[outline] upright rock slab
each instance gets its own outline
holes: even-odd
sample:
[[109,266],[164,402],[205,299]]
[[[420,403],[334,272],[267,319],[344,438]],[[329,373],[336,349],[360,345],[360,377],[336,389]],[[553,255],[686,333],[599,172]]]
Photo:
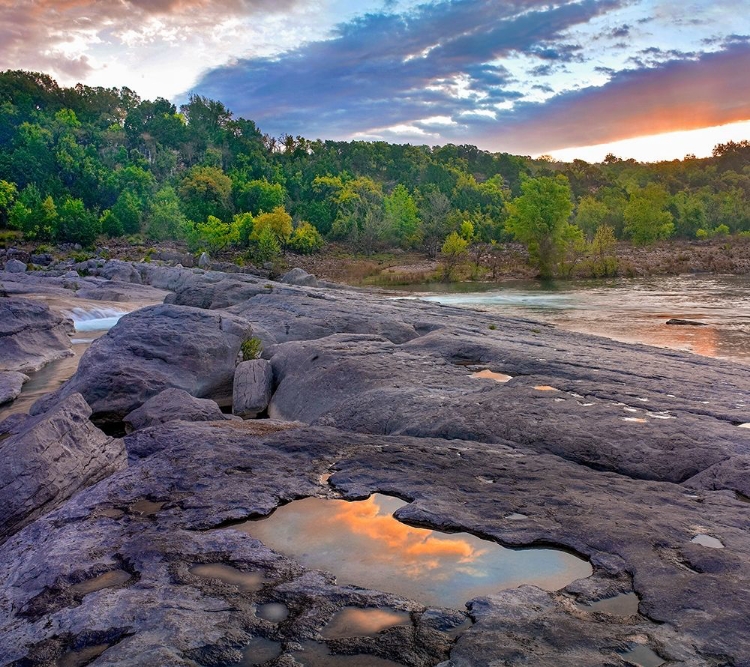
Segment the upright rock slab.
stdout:
[[145,308],[125,316],[106,335],[94,342],[82,357],[77,373],[59,390],[35,403],[30,413],[37,414],[76,392],[80,392],[92,408],[94,420],[118,422],[152,397],[169,388],[183,389],[194,397],[208,397],[220,403],[230,404],[236,363],[242,342],[252,335],[252,329],[244,319],[230,314],[172,305],[159,305]]
[[22,298],[0,298],[0,371],[9,371],[30,372],[37,371],[51,361],[72,355],[69,333],[73,333],[73,321],[52,312],[46,304]]
[[108,437],[88,421],[92,411],[80,394],[73,394],[50,412],[27,420],[11,431],[11,435],[0,442],[0,542],[59,505],[79,490],[93,484],[126,466],[126,453],[122,442]]
[[240,363],[235,372],[233,388],[233,414],[246,419],[254,419],[267,409],[272,396],[273,386],[273,371],[269,361],[262,359],[256,359]]

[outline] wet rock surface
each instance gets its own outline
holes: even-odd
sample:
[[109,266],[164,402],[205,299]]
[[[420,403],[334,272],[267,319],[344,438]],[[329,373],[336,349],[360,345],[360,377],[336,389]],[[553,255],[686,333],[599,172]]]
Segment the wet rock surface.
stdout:
[[59,505],[77,491],[99,481],[125,466],[126,458],[122,443],[106,436],[88,421],[91,411],[80,394],[73,394],[49,413],[10,426],[7,438],[0,440],[0,540],[4,539],[41,515]]
[[[263,282],[242,275],[135,264],[145,288],[166,290],[202,309],[171,305],[126,316],[101,342],[111,338],[62,391],[89,392],[100,413],[122,415],[168,386],[201,395],[195,385],[220,362],[230,389],[242,336],[258,336],[274,375],[268,420],[176,422],[141,429],[123,439],[130,464],[22,528],[0,547],[0,665],[48,666],[68,655],[98,665],[175,665],[217,667],[239,663],[248,651],[264,649],[273,667],[301,665],[304,649],[336,664],[346,655],[363,654],[409,667],[486,665],[623,666],[628,655],[647,654],[667,664],[710,667],[750,665],[750,486],[750,436],[747,398],[750,374],[745,367],[691,355],[558,331],[535,322],[410,301],[393,300],[356,291]],[[464,609],[433,609],[397,595],[337,584],[331,574],[306,569],[232,526],[267,515],[280,505],[307,496],[362,499],[376,492],[409,501],[395,515],[403,522],[450,532],[466,531],[511,547],[546,546],[567,549],[591,561],[594,574],[551,593],[526,585],[471,600]],[[370,636],[326,638],[322,629],[345,607],[389,609],[408,614],[410,621]],[[217,356],[213,347],[188,341],[201,335],[204,321],[229,323],[237,341]],[[195,573],[208,564],[260,583],[250,588]],[[593,603],[631,594],[638,596],[637,612],[610,613]],[[0,425],[0,447],[35,419],[18,417]],[[211,349],[206,365],[190,376],[187,356],[203,361],[204,350]],[[126,381],[100,380],[110,363]],[[512,377],[506,382],[474,376],[484,370]],[[283,605],[289,614],[269,618],[267,605]],[[166,313],[174,313],[174,327],[158,329]]]

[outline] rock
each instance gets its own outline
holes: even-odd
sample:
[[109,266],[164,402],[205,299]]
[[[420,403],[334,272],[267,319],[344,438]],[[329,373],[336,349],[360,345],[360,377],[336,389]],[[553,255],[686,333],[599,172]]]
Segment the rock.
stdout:
[[80,392],[91,406],[95,420],[117,423],[152,397],[169,388],[183,389],[195,397],[210,398],[222,404],[231,404],[233,378],[241,343],[252,336],[252,329],[245,320],[229,314],[180,306],[161,305],[144,308],[124,316],[107,334],[95,341],[83,355],[77,372],[61,389],[39,400],[32,406],[31,413],[38,414],[73,393]]
[[78,491],[125,467],[126,457],[123,443],[108,437],[89,422],[90,409],[80,394],[73,394],[51,411],[22,423],[19,432],[0,442],[0,540],[3,540],[43,514],[48,512]]
[[8,372],[0,372],[0,405],[14,401],[20,394],[24,383],[29,380],[29,377],[21,373],[10,371]]
[[240,363],[235,372],[233,388],[233,414],[246,419],[253,419],[257,417],[267,409],[273,393],[273,371],[269,361],[262,359],[255,359]]
[[9,273],[25,273],[27,270],[27,265],[23,262],[16,259],[11,259],[6,262],[4,270]]
[[210,267],[211,261],[210,257],[206,252],[202,252],[198,261],[198,268],[206,268]]
[[280,282],[294,285],[303,286],[316,287],[318,283],[316,277],[300,268],[294,268],[281,277]]
[[109,260],[97,271],[97,275],[110,280],[129,283],[142,284],[141,276],[131,263],[118,260]]
[[63,274],[62,278],[66,280],[76,280],[80,278],[81,277],[78,271],[72,270],[70,270]]
[[48,253],[42,253],[40,254],[31,254],[30,259],[31,263],[40,266],[49,266],[54,260],[53,256]]
[[272,288],[265,283],[260,283],[257,278],[245,276],[228,277],[224,274],[191,275],[166,298],[165,302],[170,303],[208,309],[226,308],[233,305],[244,302],[259,294],[269,293]]
[[192,421],[218,421],[229,419],[228,415],[223,414],[217,403],[211,400],[195,398],[182,389],[170,388],[151,398],[124,418],[126,429],[130,432],[175,420]]
[[667,325],[688,326],[707,326],[707,324],[702,322],[691,320],[675,318],[671,318],[666,323]]
[[0,298],[0,370],[12,370],[26,373],[38,370],[51,361],[72,355],[69,334],[73,333],[72,321],[54,313],[44,303],[20,298]]

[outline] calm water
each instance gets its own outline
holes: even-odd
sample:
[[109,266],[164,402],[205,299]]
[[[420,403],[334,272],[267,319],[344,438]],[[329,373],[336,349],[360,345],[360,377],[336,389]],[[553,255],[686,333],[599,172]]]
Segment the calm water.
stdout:
[[548,590],[557,590],[577,579],[590,576],[593,569],[588,562],[564,551],[552,549],[510,550],[490,541],[465,533],[448,534],[406,525],[392,517],[393,512],[407,503],[378,493],[363,501],[331,500],[313,497],[293,502],[279,508],[268,518],[244,523],[234,528],[246,532],[280,553],[293,557],[306,567],[331,571],[342,585],[350,584],[393,593],[430,605],[460,608],[471,598],[526,584],[533,584]]
[[[689,351],[706,356],[723,358],[750,365],[750,276],[679,276],[643,279],[624,279],[567,283],[513,282],[498,284],[417,285],[404,288],[416,297],[446,304],[469,307],[500,314],[538,319],[568,330],[600,335],[627,342],[635,342]],[[671,318],[695,320],[708,326],[674,326],[665,324]]]

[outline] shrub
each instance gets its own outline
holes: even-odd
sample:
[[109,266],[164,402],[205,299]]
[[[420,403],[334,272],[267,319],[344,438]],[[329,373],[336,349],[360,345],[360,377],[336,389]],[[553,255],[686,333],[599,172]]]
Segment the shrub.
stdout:
[[289,242],[289,246],[292,251],[301,254],[312,254],[319,251],[322,247],[324,243],[323,237],[314,226],[307,222],[302,222],[294,231]]
[[256,337],[245,340],[241,345],[241,352],[242,360],[245,361],[256,359],[260,357],[263,348],[261,340]]

